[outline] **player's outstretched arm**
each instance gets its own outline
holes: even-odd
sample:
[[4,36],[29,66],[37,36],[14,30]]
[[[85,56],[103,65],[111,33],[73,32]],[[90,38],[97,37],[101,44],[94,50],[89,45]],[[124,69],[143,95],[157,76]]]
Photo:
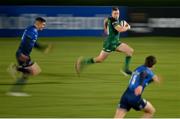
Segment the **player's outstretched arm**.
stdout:
[[154,75],[153,78],[152,78],[155,83],[160,83],[161,81],[161,80],[160,76]]

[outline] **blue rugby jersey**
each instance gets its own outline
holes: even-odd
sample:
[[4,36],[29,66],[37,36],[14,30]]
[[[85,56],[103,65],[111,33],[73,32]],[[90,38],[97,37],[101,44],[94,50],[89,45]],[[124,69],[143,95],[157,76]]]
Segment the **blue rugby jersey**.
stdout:
[[17,52],[19,53],[23,53],[24,55],[29,56],[32,50],[32,49],[34,46],[37,40],[38,36],[38,32],[37,28],[33,25],[29,26],[25,29],[21,39],[21,42]]
[[140,85],[144,86],[143,87],[143,91],[141,92],[143,92],[145,87],[154,80],[152,79],[154,75],[154,73],[147,67],[143,65],[141,66],[138,67],[138,69],[137,67],[133,73],[129,82],[128,90],[131,92],[132,91],[133,93],[135,89]]

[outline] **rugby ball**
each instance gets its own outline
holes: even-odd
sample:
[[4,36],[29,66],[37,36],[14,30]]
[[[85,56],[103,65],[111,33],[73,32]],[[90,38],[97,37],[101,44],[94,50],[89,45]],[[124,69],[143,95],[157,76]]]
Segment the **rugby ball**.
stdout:
[[124,20],[123,19],[120,23],[121,26],[124,27],[125,27],[126,24],[127,26],[127,22]]
[[120,23],[121,26],[124,27],[128,27],[128,29],[130,29],[130,25],[124,20],[123,19]]

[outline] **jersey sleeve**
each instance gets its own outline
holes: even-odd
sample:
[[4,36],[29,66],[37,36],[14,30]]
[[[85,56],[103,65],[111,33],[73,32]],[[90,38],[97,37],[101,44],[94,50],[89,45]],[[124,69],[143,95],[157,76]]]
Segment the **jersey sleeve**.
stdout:
[[153,78],[155,74],[151,71],[150,70],[148,71],[147,72],[146,80],[143,82],[143,86],[144,85],[148,84],[154,81],[153,80],[152,78]]
[[149,73],[149,77],[152,79],[153,78],[155,74],[151,71]]
[[154,75],[154,73],[150,70],[146,70],[140,73],[140,85],[145,86],[143,85],[147,85],[147,83],[149,83],[153,81],[153,79],[152,79]]

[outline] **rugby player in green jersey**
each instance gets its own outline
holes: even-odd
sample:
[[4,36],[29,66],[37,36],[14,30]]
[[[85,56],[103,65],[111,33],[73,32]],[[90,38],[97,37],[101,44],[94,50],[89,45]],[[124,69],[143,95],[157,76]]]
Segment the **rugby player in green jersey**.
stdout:
[[103,62],[109,55],[110,53],[114,51],[121,52],[125,53],[126,57],[125,58],[125,63],[122,72],[125,75],[131,75],[132,73],[130,69],[129,71],[129,66],[133,52],[133,49],[129,46],[126,44],[121,42],[119,38],[121,32],[125,32],[130,29],[130,25],[126,22],[124,20],[123,24],[120,24],[119,20],[120,12],[118,8],[117,7],[113,7],[112,10],[112,16],[109,17],[104,20],[104,30],[107,35],[108,35],[104,42],[102,51],[100,53],[97,57],[92,58],[88,58],[86,59],[80,56],[76,62],[75,67],[77,74],[80,74],[83,68],[90,64],[99,63]]

